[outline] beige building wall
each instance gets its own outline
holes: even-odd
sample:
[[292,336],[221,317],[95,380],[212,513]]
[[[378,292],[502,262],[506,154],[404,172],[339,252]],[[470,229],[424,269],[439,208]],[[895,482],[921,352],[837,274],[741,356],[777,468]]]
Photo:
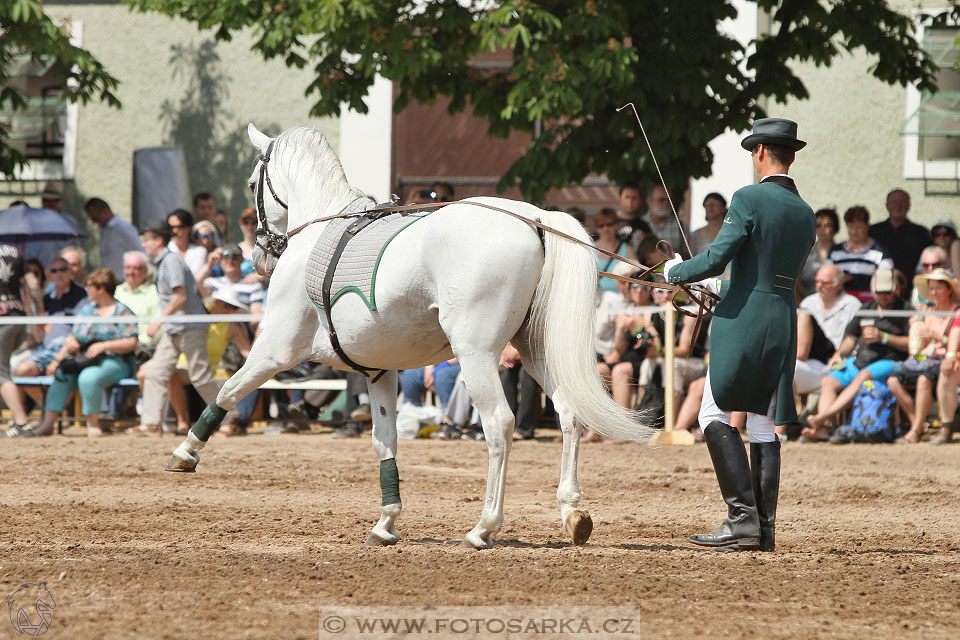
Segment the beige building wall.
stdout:
[[[804,82],[811,96],[805,100],[793,100],[783,105],[767,105],[767,114],[798,120],[800,137],[809,143],[800,153],[790,173],[796,177],[802,195],[814,209],[835,205],[841,216],[850,205],[865,205],[870,212],[872,222],[882,221],[887,215],[884,204],[888,191],[899,186],[911,195],[910,219],[929,227],[940,219],[951,219],[960,224],[960,184],[954,181],[909,179],[904,177],[905,139],[898,133],[906,118],[907,89],[898,85],[891,86],[873,77],[870,71],[872,59],[863,52],[840,55],[829,68],[807,64],[795,65],[795,71]],[[917,3],[891,0],[890,7],[909,15]],[[943,3],[921,2],[922,7],[939,8]],[[927,191],[949,191],[952,195],[925,195]],[[842,228],[838,238],[846,238]]]
[[[250,48],[254,40],[251,31],[235,34],[232,42],[215,42],[211,32],[199,32],[194,24],[158,15],[131,12],[127,6],[116,3],[46,1],[45,9],[51,17],[82,21],[83,47],[89,49],[121,83],[117,93],[124,106],[119,111],[102,104],[90,104],[80,109],[77,144],[75,182],[66,184],[68,196],[64,209],[83,219],[82,202],[92,196],[103,197],[120,217],[131,219],[133,150],[156,146],[180,146],[186,155],[191,191],[210,191],[233,218],[231,236],[240,235],[236,221],[242,209],[253,204],[246,182],[256,158],[245,132],[250,121],[272,136],[291,126],[317,126],[337,149],[339,141],[339,121],[312,117],[308,114],[314,101],[303,94],[314,78],[310,70],[287,69],[282,60],[265,61]],[[83,220],[92,236],[86,244],[96,248],[96,229]],[[91,262],[97,263],[96,251],[92,252]],[[36,196],[27,202],[38,205]]]

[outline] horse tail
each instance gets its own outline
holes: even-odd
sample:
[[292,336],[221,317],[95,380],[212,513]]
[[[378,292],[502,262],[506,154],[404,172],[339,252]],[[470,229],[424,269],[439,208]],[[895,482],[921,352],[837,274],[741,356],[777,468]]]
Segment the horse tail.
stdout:
[[[544,232],[545,255],[544,264],[531,306],[528,336],[531,349],[545,360],[547,376],[562,393],[578,420],[605,438],[624,441],[646,442],[654,430],[641,422],[637,412],[626,409],[616,404],[602,382],[596,368],[596,353],[594,344],[595,300],[598,278],[595,251],[549,232]],[[544,224],[590,244],[589,235],[574,218],[564,213],[547,211],[540,214]]]

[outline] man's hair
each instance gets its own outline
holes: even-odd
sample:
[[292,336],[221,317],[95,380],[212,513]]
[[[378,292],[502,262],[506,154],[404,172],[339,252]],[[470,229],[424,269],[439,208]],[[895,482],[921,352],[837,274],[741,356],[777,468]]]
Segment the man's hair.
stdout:
[[142,251],[133,250],[124,252],[123,257],[123,262],[126,262],[130,258],[134,258],[141,262],[146,269],[146,283],[153,283],[155,275],[155,268],[152,262],[146,254]]
[[87,285],[95,285],[100,287],[107,291],[113,297],[118,283],[116,276],[110,268],[103,267],[95,270],[87,276]]
[[618,195],[622,195],[625,189],[633,189],[640,193],[642,192],[638,184],[632,182],[628,182],[620,185]]
[[794,161],[796,153],[794,150],[782,145],[763,143],[764,147],[776,163],[788,168]]
[[194,222],[194,217],[191,213],[181,208],[178,208],[168,214],[166,218],[168,220],[172,216],[176,216],[180,221],[182,226],[192,229]]
[[862,222],[866,224],[869,224],[870,215],[866,207],[858,204],[847,209],[844,215],[844,222],[848,224],[852,222]]
[[648,189],[647,194],[647,198],[651,197],[656,190],[659,189],[666,191],[662,185],[658,183],[655,183]]
[[193,198],[193,206],[196,206],[200,200],[214,199],[213,195],[207,192],[198,192]]
[[719,193],[715,192],[711,192],[705,196],[703,201],[703,205],[706,205],[706,201],[710,199],[716,199],[725,209],[727,206],[727,202],[725,198]]
[[94,197],[87,200],[83,207],[85,211],[94,211],[99,212],[108,211],[108,212],[112,211],[110,207],[106,201],[98,197]]
[[78,246],[71,245],[63,248],[58,252],[58,256],[62,257],[68,252],[73,251],[77,252],[80,258],[81,263],[85,265],[86,264],[87,254],[83,249]]
[[898,187],[899,188],[895,188],[888,192],[886,199],[888,201],[893,194],[898,193],[902,193],[906,198],[909,204],[910,200],[910,196],[908,192],[903,189]]
[[931,245],[923,249],[921,253],[921,259],[923,254],[934,253],[938,255],[940,262],[946,262],[949,256],[944,248],[938,245]]
[[821,266],[821,269],[828,269],[834,273],[833,284],[835,285],[842,284],[846,275],[844,273],[838,266],[831,264]]
[[836,208],[824,208],[820,209],[815,212],[815,219],[823,217],[828,219],[832,225],[834,233],[838,232],[839,228],[839,217],[835,209]]

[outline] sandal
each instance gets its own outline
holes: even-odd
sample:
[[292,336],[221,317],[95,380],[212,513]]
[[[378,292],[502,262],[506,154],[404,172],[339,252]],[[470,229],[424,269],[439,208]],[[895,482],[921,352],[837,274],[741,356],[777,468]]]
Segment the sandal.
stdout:
[[919,443],[925,431],[926,430],[916,430],[912,429],[895,441],[899,444],[914,444]]
[[948,425],[942,427],[936,436],[930,440],[930,445],[938,445],[947,444],[952,441],[952,428]]

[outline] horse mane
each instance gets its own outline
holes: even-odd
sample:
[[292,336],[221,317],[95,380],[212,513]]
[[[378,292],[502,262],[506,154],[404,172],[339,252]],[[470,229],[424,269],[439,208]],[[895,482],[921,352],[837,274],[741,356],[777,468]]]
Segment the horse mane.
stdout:
[[315,128],[295,127],[286,130],[277,136],[275,146],[276,159],[288,177],[290,184],[298,184],[298,194],[302,203],[315,203],[304,208],[315,206],[318,215],[337,212],[341,207],[358,198],[366,195],[362,191],[352,188],[347,181],[341,162],[324,135]]

